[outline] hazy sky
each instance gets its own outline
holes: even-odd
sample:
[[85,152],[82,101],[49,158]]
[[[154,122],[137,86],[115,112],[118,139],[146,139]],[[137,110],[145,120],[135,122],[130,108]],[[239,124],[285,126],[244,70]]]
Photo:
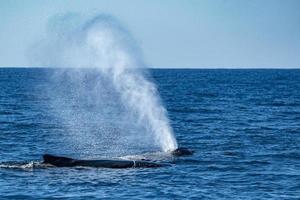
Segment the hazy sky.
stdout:
[[30,66],[26,56],[29,48],[45,31],[48,20],[54,16],[71,12],[91,15],[99,13],[111,14],[116,17],[128,27],[142,48],[146,61],[150,66],[163,67],[252,67],[292,68],[300,68],[300,0],[163,0],[64,0],[0,0],[0,66]]

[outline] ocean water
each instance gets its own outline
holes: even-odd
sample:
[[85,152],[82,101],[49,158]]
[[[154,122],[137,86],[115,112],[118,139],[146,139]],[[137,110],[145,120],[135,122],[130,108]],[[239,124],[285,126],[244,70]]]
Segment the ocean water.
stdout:
[[[42,154],[52,152],[71,155],[71,152],[60,152],[66,149],[63,137],[65,130],[60,121],[51,110],[50,100],[44,88],[49,88],[49,75],[55,69],[27,69],[1,68],[0,73],[0,199],[45,199],[49,198],[70,199],[215,199],[300,199],[300,70],[180,70],[158,69],[150,71],[156,83],[163,102],[166,108],[179,145],[194,150],[195,154],[191,156],[168,159],[163,161],[171,162],[171,166],[153,169],[137,169],[53,168],[39,166]],[[108,149],[103,147],[103,152]]]

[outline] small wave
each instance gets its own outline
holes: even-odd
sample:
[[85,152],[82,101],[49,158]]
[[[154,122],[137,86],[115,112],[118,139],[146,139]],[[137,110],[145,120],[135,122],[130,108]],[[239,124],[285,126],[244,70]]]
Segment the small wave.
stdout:
[[21,162],[12,161],[8,162],[4,162],[0,163],[0,168],[15,169],[31,169],[45,167],[45,163],[44,165],[41,161],[35,161]]
[[0,110],[0,115],[22,115],[22,113],[20,112],[12,111],[8,111],[2,110],[1,112]]

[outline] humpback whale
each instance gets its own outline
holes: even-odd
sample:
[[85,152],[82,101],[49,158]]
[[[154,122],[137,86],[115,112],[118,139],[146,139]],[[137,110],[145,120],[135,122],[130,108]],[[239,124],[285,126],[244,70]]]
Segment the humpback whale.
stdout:
[[[121,159],[109,160],[105,159],[101,160],[84,160],[74,159],[66,157],[50,155],[49,154],[45,154],[44,156],[43,154],[43,163],[46,164],[50,164],[57,167],[87,167],[108,168],[154,168],[166,166],[170,166],[170,164],[153,162],[145,160],[125,160]],[[174,156],[179,156],[192,155],[194,151],[191,151],[185,148],[179,148],[175,150],[170,153]]]

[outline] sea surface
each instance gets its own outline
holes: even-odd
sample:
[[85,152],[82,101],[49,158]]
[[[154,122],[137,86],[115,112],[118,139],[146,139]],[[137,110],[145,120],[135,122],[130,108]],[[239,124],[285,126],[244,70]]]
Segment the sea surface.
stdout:
[[49,88],[49,75],[53,69],[0,68],[0,199],[147,199],[300,199],[300,70],[225,70],[155,69],[150,71],[157,86],[163,102],[166,108],[179,145],[194,150],[195,154],[187,157],[171,158],[171,166],[152,169],[133,168],[129,169],[61,168],[40,166],[43,153],[49,153],[53,148],[57,154],[68,145],[58,141],[65,130],[49,106],[49,99],[45,92],[45,88]]

